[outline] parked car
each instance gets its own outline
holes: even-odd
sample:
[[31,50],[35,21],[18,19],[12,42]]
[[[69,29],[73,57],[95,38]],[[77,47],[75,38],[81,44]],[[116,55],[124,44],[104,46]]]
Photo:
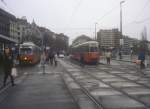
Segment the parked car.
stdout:
[[64,54],[59,54],[59,58],[64,58],[65,57]]

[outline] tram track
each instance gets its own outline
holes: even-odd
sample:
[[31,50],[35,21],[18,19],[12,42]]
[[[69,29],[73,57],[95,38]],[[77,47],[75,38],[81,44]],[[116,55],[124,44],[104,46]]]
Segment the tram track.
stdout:
[[[64,68],[64,73],[70,76],[77,85],[79,85],[80,89],[84,94],[84,96],[85,94],[87,98],[96,106],[95,109],[105,109],[103,105],[90,93],[88,89],[83,86],[72,74]],[[76,99],[75,95],[73,94],[71,95],[75,97],[72,98]],[[66,87],[68,87],[67,85],[66,83]],[[65,81],[65,80],[64,79],[64,81]],[[68,89],[70,90],[69,88]],[[72,93],[71,91],[70,92]]]
[[[71,64],[72,65],[76,68],[78,68],[81,69],[81,70],[82,72],[83,73],[90,76],[90,77],[95,79],[107,85],[113,89],[119,92],[133,100],[134,100],[142,104],[142,106],[143,104],[146,109],[150,109],[150,104],[148,104],[134,96],[134,95],[129,94],[120,88],[115,86],[108,82],[102,81],[104,80],[100,78],[95,76],[94,75],[89,72],[91,72],[90,69],[86,68],[88,69],[84,68],[86,69],[82,69],[79,66],[73,64],[68,61],[67,63]],[[129,79],[118,76],[114,74],[112,74],[110,75],[114,75],[116,77],[120,77],[121,79],[125,79],[127,81],[133,82],[139,85],[141,85],[147,88],[149,88],[149,87],[142,84],[137,83],[134,81],[129,80]],[[110,74],[109,72],[106,72],[106,70],[102,70],[108,74]]]
[[77,100],[75,96],[70,89],[67,84],[65,80],[65,79],[64,75],[60,74],[60,76],[63,82],[65,87],[67,90],[69,94],[69,96],[70,94],[72,98],[74,102],[74,103],[77,107],[77,109],[81,109],[81,107],[79,105]]
[[[141,67],[137,65],[131,66],[133,67],[129,66],[121,65],[121,67],[126,68],[132,71],[136,71],[136,74],[133,75],[139,74],[146,78],[150,79],[150,77],[147,77],[144,73],[144,71],[140,71],[142,70],[138,67]],[[114,68],[117,70],[124,71],[124,70],[120,68],[116,67],[118,68]],[[130,73],[125,71],[127,74],[132,74],[134,73]],[[122,64],[123,63],[118,61],[118,63]],[[112,68],[111,65],[110,68]]]
[[[128,73],[130,72],[126,71],[131,69],[125,67],[125,69],[124,70],[120,68],[114,68],[110,66],[108,67],[114,70],[123,72],[128,75],[130,75],[132,77],[137,77],[137,79],[130,78],[130,80],[127,75],[127,77],[125,76],[124,78],[122,74],[122,76],[116,73],[117,74],[113,73],[109,73],[111,72],[108,70],[96,68],[96,69],[100,71],[104,71],[109,74],[113,75],[126,80],[137,84],[140,85],[141,85],[146,88],[150,88],[150,86],[143,83],[139,83],[138,81],[142,78],[145,79],[150,82],[150,77],[147,77],[142,74],[141,75],[141,71],[140,74],[136,72],[137,73]],[[103,65],[107,67],[109,66]],[[126,68],[127,70],[125,70]]]
[[[149,88],[150,90],[150,86],[148,86],[142,83],[136,82],[140,79],[137,79],[133,80],[126,77],[124,77],[114,73],[114,74],[109,72],[109,71],[102,69],[97,69],[105,72],[108,74],[113,75],[115,76],[123,79],[134,83],[142,86],[146,88]],[[130,73],[125,72],[127,71],[123,71],[127,74],[132,74]],[[134,76],[136,75],[132,75],[130,76]],[[139,76],[139,78],[140,78],[140,77]]]

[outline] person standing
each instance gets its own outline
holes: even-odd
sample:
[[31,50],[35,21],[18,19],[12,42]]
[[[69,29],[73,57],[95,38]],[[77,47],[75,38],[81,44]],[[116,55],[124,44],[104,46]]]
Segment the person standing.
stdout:
[[119,52],[119,58],[121,61],[122,58],[122,54],[120,50]]
[[6,86],[7,78],[10,77],[12,86],[16,85],[14,83],[14,79],[12,75],[11,76],[11,72],[13,65],[13,59],[11,51],[8,47],[6,49],[5,47],[4,54],[4,59],[3,57],[4,61],[3,60],[4,64],[4,77],[3,86],[5,87]]
[[145,58],[145,54],[144,50],[141,49],[138,56],[138,60],[140,60],[140,68],[143,69],[145,68],[145,63],[144,65]]
[[49,56],[50,64],[53,65],[54,57],[54,52],[52,50],[49,52]]
[[57,66],[58,59],[56,54],[54,54],[54,58],[55,66]]
[[107,65],[108,64],[110,64],[111,56],[111,52],[108,50],[106,54]]
[[84,66],[84,54],[82,52],[80,55],[80,64],[83,68]]

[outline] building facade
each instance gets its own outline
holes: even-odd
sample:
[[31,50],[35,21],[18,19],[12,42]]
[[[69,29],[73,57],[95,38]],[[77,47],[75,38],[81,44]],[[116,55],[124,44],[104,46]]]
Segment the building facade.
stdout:
[[123,36],[124,41],[123,48],[122,49],[125,54],[130,54],[132,50],[132,48],[135,46],[133,45],[137,45],[139,42],[139,40],[134,38],[131,38],[127,36]]
[[119,48],[120,44],[120,38],[121,34],[118,29],[109,29],[107,30],[100,30],[97,34],[97,41],[99,42],[100,48],[108,49],[113,48]]
[[11,45],[9,44],[17,43],[18,41],[17,29],[18,25],[17,27],[16,17],[13,15],[0,8],[0,51],[3,51],[4,46]]
[[17,27],[16,17],[13,15],[0,8],[0,62],[2,62],[4,51],[4,47],[6,46],[13,47],[11,46],[18,42]]

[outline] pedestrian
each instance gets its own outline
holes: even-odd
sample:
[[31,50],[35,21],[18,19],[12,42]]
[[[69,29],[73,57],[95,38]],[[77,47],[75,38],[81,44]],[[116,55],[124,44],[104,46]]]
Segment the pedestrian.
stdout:
[[57,66],[58,58],[57,60],[57,55],[55,53],[54,58],[54,62],[56,67]]
[[130,57],[132,62],[133,53],[133,50],[130,51]]
[[84,54],[82,52],[80,55],[80,64],[83,68],[84,66]]
[[4,59],[3,57],[4,61],[3,59],[4,65],[4,77],[3,86],[5,87],[6,86],[7,78],[10,77],[12,86],[16,85],[14,83],[14,79],[12,75],[11,76],[11,72],[13,65],[13,59],[11,51],[8,47],[6,49],[5,47],[4,54]]
[[140,69],[144,69],[145,67],[144,60],[145,62],[145,53],[143,49],[141,49],[138,55],[138,60],[140,60]]
[[122,54],[120,50],[119,53],[119,59],[122,59]]
[[108,50],[106,54],[107,65],[108,64],[110,64],[111,56],[111,52]]
[[50,50],[49,55],[50,64],[53,65],[54,58],[54,54],[52,50],[51,52]]
[[49,56],[48,51],[45,51],[45,54],[46,58],[45,63],[48,64],[49,62]]

